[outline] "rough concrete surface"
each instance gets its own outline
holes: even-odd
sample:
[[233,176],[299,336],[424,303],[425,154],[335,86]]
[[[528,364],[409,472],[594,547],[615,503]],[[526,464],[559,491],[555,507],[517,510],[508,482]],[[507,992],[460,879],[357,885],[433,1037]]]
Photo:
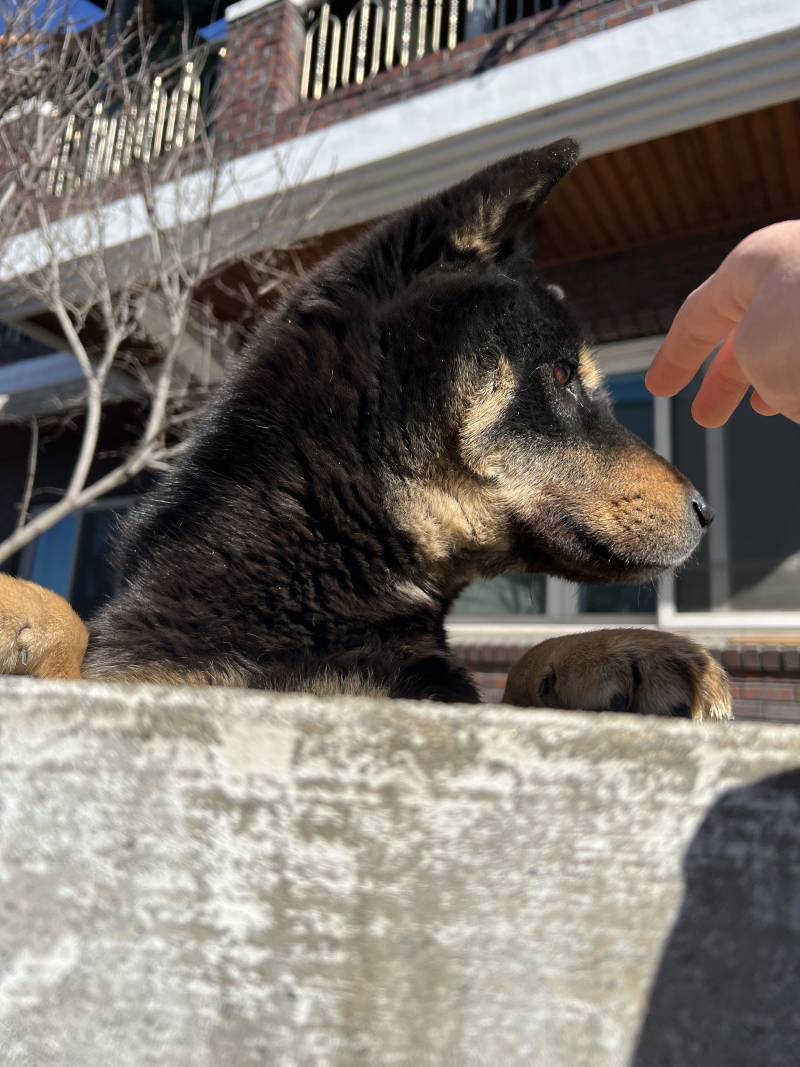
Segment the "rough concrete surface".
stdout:
[[0,684],[0,1064],[18,1067],[396,1067],[527,1067],[796,1066],[800,1059],[800,731],[792,727],[744,725],[706,727],[641,718],[235,693],[8,680]]

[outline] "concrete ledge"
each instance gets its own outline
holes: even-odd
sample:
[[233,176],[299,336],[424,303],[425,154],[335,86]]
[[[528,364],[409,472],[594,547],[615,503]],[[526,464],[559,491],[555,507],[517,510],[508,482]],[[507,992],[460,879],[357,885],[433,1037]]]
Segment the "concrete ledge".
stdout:
[[0,1063],[24,1067],[357,1067],[479,1067],[616,1067],[797,1065],[800,1031],[800,730],[775,726],[710,727],[618,717],[205,691],[201,692],[4,680],[0,685]]

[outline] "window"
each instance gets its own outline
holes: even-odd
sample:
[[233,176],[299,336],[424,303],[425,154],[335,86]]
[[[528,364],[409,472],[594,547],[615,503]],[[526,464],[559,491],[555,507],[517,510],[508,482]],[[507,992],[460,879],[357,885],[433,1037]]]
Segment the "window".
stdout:
[[[649,445],[654,445],[654,402],[644,385],[641,373],[609,375],[606,384],[613,398],[617,419]],[[578,613],[607,614],[619,612],[633,614],[656,614],[656,590],[653,582],[646,585],[582,585],[578,594]]]
[[460,595],[453,608],[454,615],[466,616],[540,615],[545,612],[546,594],[546,578],[541,575],[512,575],[474,582]]
[[675,463],[689,475],[718,512],[701,549],[675,583],[675,606],[678,612],[800,611],[800,476],[797,472],[800,449],[800,429],[784,419],[759,417],[745,403],[721,430],[703,431],[692,422],[690,413],[691,395],[685,395],[672,402],[673,454]]
[[54,591],[65,597],[83,619],[90,618],[102,604],[116,589],[117,579],[109,560],[111,540],[113,536],[117,518],[130,506],[130,499],[121,499],[99,502],[78,513],[68,516],[23,551],[20,562],[19,575]]

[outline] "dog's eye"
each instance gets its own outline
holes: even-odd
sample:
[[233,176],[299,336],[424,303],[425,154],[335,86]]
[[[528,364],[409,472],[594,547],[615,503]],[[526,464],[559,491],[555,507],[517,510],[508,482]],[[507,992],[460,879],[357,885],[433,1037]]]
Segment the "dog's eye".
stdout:
[[552,370],[554,379],[559,386],[566,387],[572,381],[574,374],[575,368],[570,364],[565,361],[558,361],[553,366]]

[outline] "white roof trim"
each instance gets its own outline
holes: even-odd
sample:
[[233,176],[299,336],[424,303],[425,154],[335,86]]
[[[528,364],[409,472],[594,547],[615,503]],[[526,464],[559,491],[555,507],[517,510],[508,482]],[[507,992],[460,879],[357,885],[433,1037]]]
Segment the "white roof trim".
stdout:
[[245,17],[258,11],[265,7],[269,6],[277,0],[238,0],[224,9],[224,15],[225,21],[229,24],[238,19]]
[[34,357],[27,358],[0,366],[0,393],[11,395],[48,387],[55,387],[71,382],[84,380],[79,364],[74,356],[66,352],[57,352]]
[[[236,0],[236,2],[225,8],[224,14],[225,21],[229,24],[237,20],[255,13],[262,9],[272,5],[278,0]],[[304,8],[308,5],[302,0],[291,0],[298,8]]]
[[[77,360],[69,352],[55,352],[12,362],[0,367],[0,423],[33,417],[58,415],[84,407],[86,385]],[[106,388],[106,400],[110,403],[140,398],[143,390],[134,379],[120,371],[112,371]]]
[[[249,235],[255,218],[292,191],[280,214],[285,228],[275,227],[275,243],[310,236],[379,216],[442,188],[486,162],[566,134],[580,138],[585,155],[592,155],[797,97],[800,62],[800,5],[794,0],[697,0],[685,6],[639,19],[385,107],[230,162],[225,168],[215,208],[222,233]],[[35,231],[17,238],[0,267],[0,315],[26,315],[33,309],[7,286],[18,273],[46,262],[46,249]],[[137,197],[108,206],[104,222],[106,246],[130,249],[147,232],[142,205]],[[87,221],[77,216],[60,224],[66,260],[73,258],[87,231]],[[191,205],[203,203],[203,196],[184,196],[178,206],[172,185],[160,189],[160,205],[166,219],[180,209],[182,217],[191,217]],[[202,174],[191,179],[199,190],[206,179]]]
[[600,369],[607,375],[640,371],[648,367],[666,335],[659,334],[612,342],[602,343],[592,347]]

